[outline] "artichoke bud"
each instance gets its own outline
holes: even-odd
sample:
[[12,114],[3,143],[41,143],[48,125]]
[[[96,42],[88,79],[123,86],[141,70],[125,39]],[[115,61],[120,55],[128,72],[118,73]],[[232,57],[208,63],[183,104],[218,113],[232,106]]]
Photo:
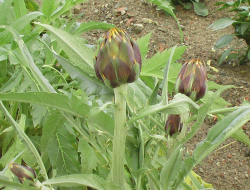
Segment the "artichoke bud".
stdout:
[[170,114],[168,117],[168,118],[165,125],[165,129],[166,133],[170,135],[171,136],[178,132],[181,132],[183,124],[181,123],[181,119],[180,115],[174,114]]
[[24,183],[25,180],[28,180],[34,182],[36,178],[36,172],[31,168],[26,166],[20,165],[16,163],[10,163],[10,170],[11,170],[13,174],[17,176],[20,182],[20,183]]
[[184,94],[189,97],[193,100],[197,101],[205,95],[207,88],[207,74],[205,62],[199,59],[193,59],[188,62],[184,63],[179,73],[175,86],[175,92]]
[[95,68],[96,76],[104,82],[106,86],[110,87],[115,88],[123,84],[134,82],[139,76],[141,68],[141,54],[138,45],[135,40],[128,35],[124,30],[115,28],[111,28],[106,34],[103,41],[101,43],[100,48],[97,55],[95,59]]

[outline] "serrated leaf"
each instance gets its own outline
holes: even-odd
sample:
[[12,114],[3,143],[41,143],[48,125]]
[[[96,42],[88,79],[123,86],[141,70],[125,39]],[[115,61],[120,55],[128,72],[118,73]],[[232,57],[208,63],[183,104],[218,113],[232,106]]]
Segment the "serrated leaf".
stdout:
[[90,21],[92,22],[82,23],[81,23],[77,30],[76,29],[75,34],[77,34],[87,32],[92,30],[101,29],[107,30],[111,28],[115,27],[115,25],[107,23],[101,22],[96,22]]
[[154,88],[152,93],[149,99],[149,103],[148,101],[149,105],[153,105],[157,103],[158,90],[159,90],[160,83],[158,82],[155,86],[155,88]]
[[[170,56],[172,49],[172,48],[168,49],[167,49],[160,53],[161,52],[156,53],[151,59],[146,59],[148,60],[143,61],[142,65],[141,74],[139,75],[146,76],[155,76],[161,79],[163,79],[163,70],[162,70],[165,66],[167,61]],[[178,59],[180,59],[186,48],[185,46],[179,46],[181,47],[177,47],[174,53],[172,60],[172,62],[174,62]]]
[[18,135],[20,139],[27,148],[32,153],[36,160],[41,170],[42,170],[41,174],[45,179],[49,179],[48,178],[44,164],[36,148],[29,138],[26,134],[16,122],[5,107],[1,101],[0,102],[0,108],[8,121],[15,130],[15,131]]
[[[7,165],[13,158],[15,156],[12,156],[17,154],[17,150],[16,147],[17,141],[14,141],[11,145],[9,141],[8,143],[7,140],[10,141],[14,140],[13,139],[9,134],[11,133],[13,134],[12,136],[16,135],[15,134],[15,132],[11,126],[10,128],[14,131],[8,132],[10,133],[4,136],[6,137],[5,138],[2,143],[6,143],[6,149],[3,145],[2,150],[3,155],[0,159],[0,164],[3,166]],[[5,139],[8,138],[10,139]],[[7,149],[6,151],[4,150]],[[19,142],[20,144],[20,141]]]
[[39,123],[40,125],[42,121],[44,117],[44,116],[47,111],[46,107],[38,105],[32,104],[32,108],[31,112],[33,124],[35,127],[39,125]]
[[21,61],[22,65],[26,68],[27,66],[30,70],[37,83],[41,86],[43,90],[50,92],[55,92],[54,88],[51,86],[47,79],[43,76],[41,72],[38,68],[33,59],[29,51],[24,42],[21,38],[17,31],[12,27],[8,26],[1,26],[0,24],[0,28],[4,28],[10,31],[13,35],[15,39],[18,44],[20,50],[24,61]]
[[43,0],[42,3],[42,4],[41,8],[42,12],[47,19],[49,19],[50,16],[55,10],[56,1],[54,0]]
[[63,4],[60,6],[56,6],[57,9],[54,11],[50,18],[50,20],[53,20],[59,17],[66,12],[78,4],[80,4],[88,0],[75,0],[73,1],[61,1],[59,2]]
[[212,184],[207,183],[202,180],[201,176],[197,175],[194,171],[191,171],[185,179],[186,184],[188,184],[191,189],[191,190],[196,189],[203,190],[207,189],[208,190],[214,190],[212,186]]
[[14,9],[16,18],[19,18],[24,15],[27,14],[28,11],[27,11],[24,0],[15,0],[13,1],[14,5]]
[[241,128],[233,134],[232,137],[237,140],[244,143],[245,144],[250,147],[250,139],[248,135],[244,132],[242,128]]
[[163,86],[162,91],[162,103],[164,104],[168,104],[168,78],[170,66],[173,61],[172,61],[174,53],[175,53],[176,46],[175,45],[172,49],[171,53],[168,59],[164,68],[163,78],[162,85]]
[[225,35],[219,39],[216,43],[214,47],[216,49],[222,48],[226,46],[230,43],[232,42],[234,35],[232,34],[227,34]]
[[[2,119],[0,120],[0,124],[2,127],[2,129],[7,128],[9,126],[8,122]],[[1,133],[2,135],[2,132]]]
[[[11,24],[12,27],[19,32],[28,24],[34,19],[37,18],[37,17],[42,15],[42,13],[40,12],[34,12],[24,15],[16,20]],[[1,33],[0,38],[0,44],[5,44],[10,43],[13,37],[12,36],[9,31],[5,31]]]
[[8,23],[9,21],[10,23],[8,24],[12,23],[10,22],[11,14],[10,14],[12,10],[11,3],[12,5],[12,0],[7,0],[9,1],[5,1],[1,4],[0,9],[0,25],[4,25]]
[[38,3],[33,0],[25,0],[27,9],[30,11],[38,11],[40,7],[38,6],[40,5],[36,4]]
[[178,177],[175,181],[175,185],[174,188],[177,189],[185,179],[186,182],[186,178],[185,178],[190,172],[194,167],[193,162],[193,158],[191,157],[190,156],[188,151],[185,155],[185,158],[183,162],[182,166],[178,175]]
[[[217,97],[214,101],[212,105],[211,106],[211,110],[225,108],[223,107],[231,105],[230,103],[225,100],[221,97]],[[213,92],[212,91],[208,91],[205,95],[201,100],[201,102],[206,103],[213,94]]]
[[42,183],[42,184],[53,185],[68,187],[75,186],[84,185],[100,190],[122,190],[122,188],[118,186],[117,186],[111,181],[106,181],[102,178],[96,175],[92,174],[73,174],[69,176],[64,176],[53,178]]
[[28,184],[21,184],[16,182],[10,181],[9,181],[8,177],[1,175],[0,176],[0,182],[1,186],[0,187],[5,186],[13,189],[24,190],[37,190],[37,188],[30,186],[26,185]]
[[127,100],[127,104],[130,108],[131,109],[135,111],[139,109],[140,108],[144,107],[147,103],[148,98],[146,97],[148,96],[145,96],[144,92],[139,88],[138,87],[136,84],[132,83],[128,85],[128,91],[126,95],[127,95],[126,100]]
[[7,47],[1,46],[0,49],[0,61],[5,60],[8,58],[9,50],[9,48]]
[[202,3],[193,2],[194,8],[195,13],[198,15],[203,16],[207,16],[208,14],[208,8],[204,5],[206,4]]
[[177,178],[181,168],[182,164],[182,159],[183,149],[181,144],[178,148],[176,148],[172,155],[170,157],[164,165],[160,174],[160,188],[161,190],[165,190],[172,189],[172,187],[174,183]]
[[145,59],[148,52],[148,48],[150,40],[150,38],[152,34],[152,32],[151,32],[146,35],[137,40],[138,45],[141,53],[141,57],[143,61]]
[[208,81],[208,90],[217,89],[218,89],[223,86],[219,84],[218,84],[213,81]]
[[168,77],[168,83],[169,87],[168,89],[170,94],[172,94],[172,92],[174,88],[175,83],[180,70],[182,66],[182,64],[175,62],[173,63],[171,63],[170,67],[170,71],[172,72],[169,72]]
[[92,173],[93,169],[95,169],[97,167],[97,163],[98,159],[95,152],[91,146],[88,143],[85,139],[81,138],[80,139],[78,145],[78,152],[79,152],[82,154],[80,155],[81,159],[81,166],[84,173]]
[[73,174],[79,173],[80,165],[78,162],[78,154],[76,150],[72,145],[72,144],[77,142],[74,136],[67,130],[65,126],[62,125],[57,127],[57,129],[53,135],[53,140],[52,140],[50,145],[48,148],[48,155],[52,166],[56,171],[57,176],[59,176]]
[[58,61],[67,72],[68,72],[72,79],[78,81],[83,91],[88,95],[98,95],[113,96],[113,94],[112,90],[107,88],[102,81],[99,80],[94,77],[89,75],[89,73],[87,73],[81,69],[74,65],[68,60],[67,60],[56,53],[54,51],[53,54]]
[[74,36],[64,31],[49,25],[39,23],[35,23],[47,29],[51,32],[52,32],[54,37],[58,43],[68,56],[73,63],[90,75],[91,75],[95,76],[93,60],[94,60],[94,52],[90,49],[83,43],[82,43],[81,39],[77,38]]
[[211,27],[212,27],[212,30],[218,30],[223,28],[227,28],[226,27],[231,25],[232,23],[236,22],[236,21],[230,18],[222,18],[216,21],[207,28],[207,29]]
[[158,104],[156,105],[147,106],[136,115],[129,120],[128,122],[129,124],[143,117],[151,115],[157,113],[164,113],[179,114],[184,112],[188,112],[190,108],[190,106],[194,108],[195,109],[199,109],[199,106],[189,98],[186,96],[182,94],[179,93],[175,95],[172,101],[167,105]]
[[130,108],[132,110],[134,110],[134,112],[137,112],[137,110],[145,106],[146,106],[147,103],[152,93],[152,91],[140,78],[133,83],[128,84],[127,92],[126,96],[127,104]]
[[193,154],[193,157],[195,161],[195,165],[199,163],[211,152],[216,148],[223,142],[232,135],[238,130],[248,121],[250,120],[249,113],[250,115],[250,106],[244,106],[229,114],[225,117],[219,122],[211,128],[207,135],[206,139],[205,139],[199,143],[197,145]]
[[54,141],[56,133],[60,127],[64,124],[66,120],[65,117],[63,117],[61,113],[57,111],[53,110],[49,113],[51,114],[47,117],[42,129],[43,132],[41,138],[41,149],[43,153],[48,153],[48,149],[50,148],[50,144]]
[[20,82],[22,77],[22,69],[18,69],[20,70],[17,70],[7,82],[1,87],[0,92],[6,92],[12,90],[18,85],[19,85]]
[[7,94],[0,93],[0,100],[5,101],[15,101],[20,102],[31,103],[45,106],[55,108],[61,111],[67,112],[76,116],[85,117],[89,110],[90,109],[88,105],[84,103],[79,99],[75,96],[72,95],[70,99],[65,95],[53,93],[43,92],[25,92],[23,93],[5,93]]
[[[90,110],[90,111],[87,118],[87,122],[89,126],[89,128],[94,127],[92,128],[98,127],[96,128],[103,130],[101,131],[107,132],[112,138],[114,134],[114,120],[111,116],[106,113],[101,109],[103,107],[95,107]],[[92,130],[97,130],[95,129],[89,129]],[[99,119],[96,119],[97,118]]]

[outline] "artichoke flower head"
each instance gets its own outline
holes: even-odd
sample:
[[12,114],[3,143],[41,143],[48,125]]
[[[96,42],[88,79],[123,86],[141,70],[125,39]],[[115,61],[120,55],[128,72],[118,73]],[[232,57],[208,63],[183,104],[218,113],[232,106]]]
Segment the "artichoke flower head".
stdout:
[[135,40],[128,35],[124,30],[116,28],[111,28],[106,34],[103,41],[101,43],[100,48],[97,55],[95,59],[95,70],[97,77],[103,81],[107,87],[115,88],[123,84],[134,82],[137,78],[138,79],[141,68],[141,54],[138,45]]
[[183,125],[183,123],[181,123],[181,119],[180,115],[174,114],[170,114],[168,117],[168,118],[165,125],[165,130],[168,135],[172,136],[176,133],[181,132]]
[[15,163],[10,163],[10,169],[14,175],[18,177],[19,181],[22,183],[24,183],[25,180],[27,180],[31,182],[31,184],[36,180],[36,176],[37,176],[35,171],[32,168],[25,166]]
[[207,88],[207,74],[205,62],[200,59],[196,59],[194,58],[188,62],[184,63],[180,71],[175,85],[175,89],[176,93],[180,93],[184,94],[189,97],[195,101],[199,100],[201,98],[205,95]]

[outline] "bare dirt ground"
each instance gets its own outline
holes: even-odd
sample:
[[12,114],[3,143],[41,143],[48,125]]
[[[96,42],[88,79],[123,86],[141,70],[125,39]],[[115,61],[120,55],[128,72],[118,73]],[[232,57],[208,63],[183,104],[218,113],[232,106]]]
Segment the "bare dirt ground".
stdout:
[[[225,91],[222,96],[234,106],[241,105],[244,99],[249,100],[250,96],[250,68],[248,65],[232,67],[233,62],[225,61],[219,68],[217,63],[220,56],[224,50],[211,51],[219,38],[225,34],[233,33],[233,28],[229,27],[225,29],[216,31],[206,30],[208,26],[220,18],[227,17],[230,13],[223,11],[211,12],[216,9],[215,4],[218,1],[214,0],[204,2],[208,8],[210,14],[206,17],[197,16],[192,9],[186,10],[181,6],[176,6],[176,15],[182,25],[184,36],[184,40],[183,44],[181,42],[177,24],[173,17],[167,16],[161,11],[157,11],[155,6],[145,0],[89,0],[78,8],[77,13],[85,13],[79,22],[99,21],[111,23],[125,29],[136,39],[137,39],[151,32],[150,48],[149,57],[157,52],[173,46],[177,44],[188,46],[183,58],[180,62],[184,62],[192,57],[199,57],[207,61],[211,60],[211,65],[219,69],[219,73],[209,69],[209,79],[221,84],[233,84],[237,88]],[[202,176],[203,180],[209,183],[212,183],[214,188],[222,190],[250,190],[250,163],[249,150],[247,146],[240,142],[230,138],[217,150],[207,157],[203,162],[195,168],[195,172]],[[216,121],[208,120],[192,141],[189,142],[189,148],[194,148],[197,142],[204,139],[210,127],[216,123]],[[103,30],[88,33],[85,37],[91,42],[96,41],[99,37],[105,35]],[[250,124],[245,124],[244,129],[248,136],[250,133]]]

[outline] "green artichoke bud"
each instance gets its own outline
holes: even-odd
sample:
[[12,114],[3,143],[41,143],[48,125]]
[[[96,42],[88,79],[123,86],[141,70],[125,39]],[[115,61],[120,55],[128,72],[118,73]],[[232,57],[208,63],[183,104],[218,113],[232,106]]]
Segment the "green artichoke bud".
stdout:
[[17,176],[20,182],[20,183],[24,183],[25,180],[30,180],[28,181],[34,182],[36,178],[36,173],[32,168],[20,165],[21,164],[14,163],[10,163],[10,170],[11,170],[13,174]]
[[122,84],[134,82],[139,76],[141,68],[141,54],[138,45],[134,39],[132,38],[123,30],[115,28],[112,28],[107,32],[105,37],[100,46],[99,51],[95,59],[95,70],[97,77],[103,81],[108,87],[116,88]]
[[168,118],[165,125],[165,129],[166,133],[170,135],[171,136],[176,133],[179,132],[181,132],[183,124],[181,123],[181,119],[180,115],[172,114],[171,113],[168,117]]
[[184,94],[192,99],[196,101],[203,97],[205,95],[207,87],[207,74],[205,62],[199,59],[193,59],[188,62],[184,63],[179,73],[175,86],[175,92]]

